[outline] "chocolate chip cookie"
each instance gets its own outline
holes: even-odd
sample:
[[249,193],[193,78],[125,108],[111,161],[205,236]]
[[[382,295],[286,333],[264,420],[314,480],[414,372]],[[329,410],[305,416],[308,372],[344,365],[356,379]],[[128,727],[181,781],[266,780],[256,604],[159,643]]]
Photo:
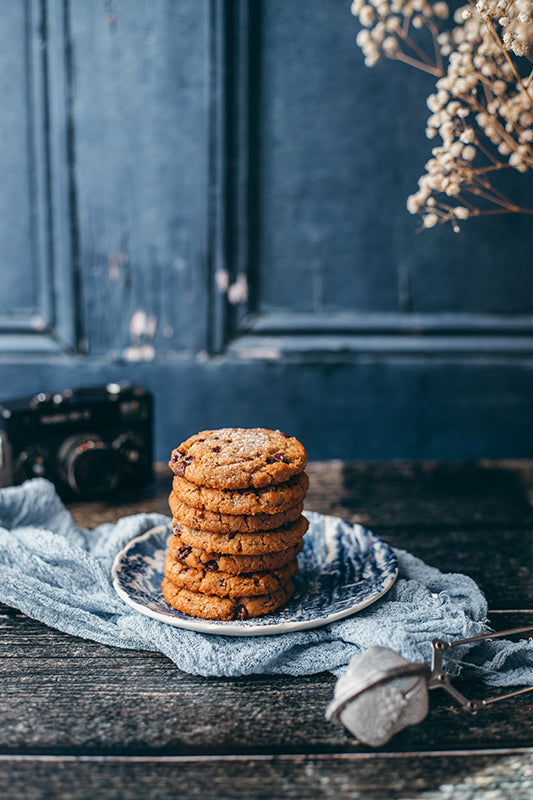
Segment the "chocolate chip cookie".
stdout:
[[162,581],[162,592],[167,603],[174,608],[184,613],[195,617],[212,620],[243,620],[267,614],[285,605],[293,594],[293,585],[290,579],[274,593],[252,597],[220,597],[191,591],[187,589],[178,587],[167,578]]
[[223,597],[248,597],[274,593],[279,589],[292,577],[298,572],[297,560],[293,560],[280,569],[250,573],[244,573],[239,575],[206,569],[192,569],[180,563],[169,553],[166,558],[164,566],[164,574],[175,586],[188,589],[195,592]]
[[298,571],[297,556],[303,546],[303,538],[309,523],[302,514],[303,504],[309,481],[305,472],[307,453],[298,440],[279,431],[264,429],[225,428],[204,431],[191,437],[173,450],[169,464],[174,475],[169,504],[173,516],[171,536],[165,562],[162,590],[167,603],[186,614],[212,620],[246,619],[267,614],[286,604],[293,593],[292,578]]
[[270,514],[266,513],[234,515],[214,512],[188,506],[179,499],[173,490],[169,498],[169,505],[173,517],[189,527],[217,533],[226,533],[239,532],[248,533],[275,529],[294,521],[300,516],[303,509],[302,502],[284,511]]
[[260,489],[223,490],[197,485],[177,475],[173,479],[173,492],[178,501],[190,507],[224,515],[240,515],[275,514],[283,512],[295,507],[303,501],[309,485],[309,480],[306,473],[301,473],[288,481],[274,486]]
[[281,568],[295,559],[303,547],[303,538],[290,547],[277,551],[254,555],[241,555],[223,554],[216,552],[212,552],[196,547],[192,547],[184,542],[179,533],[172,536],[169,543],[169,554],[178,562],[188,567],[216,572],[218,571],[237,575],[246,573],[277,569]]
[[271,531],[259,531],[247,534],[238,532],[227,534],[217,534],[212,532],[195,529],[185,525],[174,519],[173,523],[173,531],[179,534],[184,543],[192,547],[197,547],[209,552],[244,555],[256,555],[283,550],[292,546],[302,539],[309,526],[308,520],[302,515],[294,522]]
[[173,450],[169,465],[174,474],[200,486],[229,490],[266,487],[285,482],[304,471],[307,461],[307,455],[304,447],[297,439],[281,432],[260,428],[249,429],[237,428],[202,431],[192,436]]

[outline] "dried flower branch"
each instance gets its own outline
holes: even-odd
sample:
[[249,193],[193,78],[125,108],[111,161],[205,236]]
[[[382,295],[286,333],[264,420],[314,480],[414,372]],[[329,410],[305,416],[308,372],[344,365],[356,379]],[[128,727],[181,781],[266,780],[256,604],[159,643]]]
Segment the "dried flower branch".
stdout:
[[[452,30],[443,30],[442,26],[449,16],[449,5],[441,0],[432,3],[427,0],[353,0],[352,12],[364,26],[356,38],[368,66],[376,64],[382,56],[403,62],[429,73],[437,78],[435,92],[428,97],[427,104],[430,111],[426,132],[429,139],[440,137],[442,144],[434,148],[416,192],[407,199],[409,213],[422,215],[422,227],[427,228],[450,221],[455,231],[459,230],[459,222],[478,215],[520,213],[533,214],[533,209],[520,207],[491,184],[493,173],[511,168],[523,173],[533,168],[533,71],[531,67],[533,48],[533,0],[478,0],[460,8],[454,13]],[[419,31],[426,36],[427,48],[421,47]]]

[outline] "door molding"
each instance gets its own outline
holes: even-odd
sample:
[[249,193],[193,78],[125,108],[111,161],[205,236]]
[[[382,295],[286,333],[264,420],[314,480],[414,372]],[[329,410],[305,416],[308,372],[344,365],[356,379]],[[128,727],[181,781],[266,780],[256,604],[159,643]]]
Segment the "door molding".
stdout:
[[[23,50],[25,54],[28,124],[26,135],[30,194],[28,201],[32,223],[31,251],[33,258],[28,279],[35,282],[36,287],[34,307],[0,314],[0,351],[54,353],[73,351],[76,346],[76,322],[80,300],[74,294],[73,233],[75,229],[71,161],[73,155],[71,148],[70,102],[72,89],[70,71],[71,63],[68,38],[68,4],[53,0],[29,0],[24,6],[25,17]],[[21,265],[13,264],[11,269],[20,269]]]

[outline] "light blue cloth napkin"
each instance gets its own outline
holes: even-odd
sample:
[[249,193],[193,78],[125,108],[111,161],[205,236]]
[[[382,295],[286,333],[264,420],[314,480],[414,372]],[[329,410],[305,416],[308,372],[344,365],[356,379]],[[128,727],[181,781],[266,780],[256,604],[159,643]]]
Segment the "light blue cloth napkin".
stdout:
[[[161,514],[137,514],[89,531],[77,526],[48,481],[36,479],[25,484],[0,490],[0,601],[56,629],[105,644],[124,648],[162,651],[185,672],[206,676],[237,676],[257,673],[310,674],[328,670],[338,675],[344,671],[351,657],[374,645],[389,646],[409,660],[430,662],[430,641],[437,636],[449,641],[485,633],[486,601],[474,581],[462,574],[443,574],[405,551],[396,550],[400,571],[399,579],[383,599],[353,616],[321,628],[261,637],[232,637],[209,635],[176,628],[141,614],[123,602],[112,587],[111,567],[116,554],[135,536],[170,520]],[[533,642],[495,641],[455,648],[453,662],[446,665],[451,675],[461,672],[468,677],[478,677],[492,685],[533,684]]]

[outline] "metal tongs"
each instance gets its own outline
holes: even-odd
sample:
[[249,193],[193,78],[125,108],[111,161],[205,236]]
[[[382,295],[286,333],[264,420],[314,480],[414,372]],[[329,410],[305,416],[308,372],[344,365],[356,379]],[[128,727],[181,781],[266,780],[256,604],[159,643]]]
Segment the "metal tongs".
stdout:
[[494,633],[491,633],[449,642],[437,638],[432,641],[432,657],[431,672],[428,679],[428,689],[442,688],[458,701],[464,710],[475,715],[482,708],[518,695],[533,691],[533,686],[521,688],[504,694],[483,699],[469,700],[456,688],[452,685],[448,676],[443,670],[443,661],[444,653],[453,647],[487,639],[499,638],[533,631],[533,625]]
[[429,690],[442,688],[461,704],[463,709],[472,714],[490,705],[533,690],[533,685],[485,699],[469,699],[454,686],[443,668],[444,653],[454,647],[480,641],[533,631],[533,625],[493,633],[489,633],[450,642],[437,638],[432,640],[432,660],[431,667],[424,663],[412,663],[390,648],[374,646],[361,655],[352,658],[347,671],[336,682],[334,697],[326,708],[326,718],[341,723],[360,741],[373,746],[380,746],[389,741],[394,734],[406,727],[419,723],[426,717],[429,710]]

